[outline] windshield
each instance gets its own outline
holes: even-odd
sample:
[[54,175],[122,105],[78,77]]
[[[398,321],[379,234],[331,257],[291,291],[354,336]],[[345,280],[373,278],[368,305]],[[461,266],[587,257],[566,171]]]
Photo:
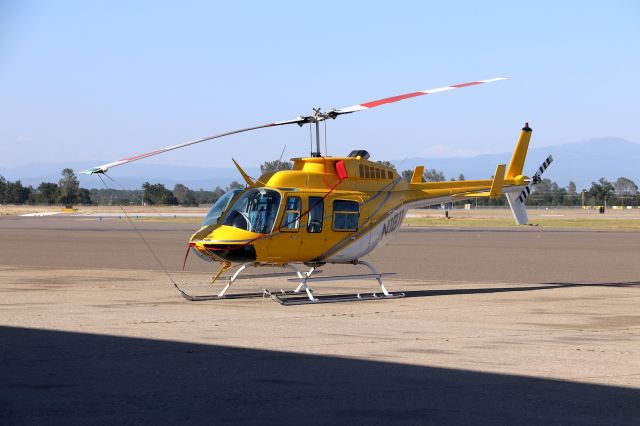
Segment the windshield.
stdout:
[[213,225],[217,223],[220,217],[230,202],[242,189],[234,189],[227,192],[220,197],[213,205],[206,216],[202,226]]
[[246,191],[235,201],[222,221],[222,225],[226,225],[253,232],[266,234],[271,232],[277,215],[280,203],[281,197],[278,192],[270,189],[260,188],[254,188]]

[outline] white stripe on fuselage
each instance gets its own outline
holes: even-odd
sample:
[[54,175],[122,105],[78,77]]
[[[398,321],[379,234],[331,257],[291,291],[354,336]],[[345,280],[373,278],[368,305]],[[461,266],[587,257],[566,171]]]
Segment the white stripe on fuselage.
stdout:
[[[399,230],[404,219],[409,209],[449,203],[453,201],[460,201],[460,198],[455,198],[451,196],[446,196],[425,200],[417,201],[405,204],[391,211],[385,220],[372,227],[355,241],[343,249],[334,254],[329,256],[325,261],[331,263],[347,263],[359,259],[372,251],[383,240],[388,241]],[[504,193],[521,191],[523,186],[508,187],[503,189]]]

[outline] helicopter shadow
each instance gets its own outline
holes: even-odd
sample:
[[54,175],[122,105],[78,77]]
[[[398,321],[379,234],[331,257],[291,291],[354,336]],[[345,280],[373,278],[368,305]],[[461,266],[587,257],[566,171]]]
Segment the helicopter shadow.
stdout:
[[423,297],[482,294],[520,292],[554,290],[582,287],[602,287],[625,288],[640,288],[640,281],[634,282],[622,282],[600,283],[564,283],[556,282],[514,287],[471,288],[455,289],[421,290],[408,290],[410,291],[395,290],[394,292],[404,293],[406,298]]

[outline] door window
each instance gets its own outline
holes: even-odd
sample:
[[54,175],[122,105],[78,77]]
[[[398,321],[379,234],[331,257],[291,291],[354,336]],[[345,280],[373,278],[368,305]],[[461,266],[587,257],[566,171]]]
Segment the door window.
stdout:
[[281,225],[281,230],[290,231],[297,231],[300,225],[301,205],[301,198],[296,196],[288,197],[286,201],[284,213]]
[[358,229],[359,215],[359,206],[358,202],[345,200],[335,200],[333,206],[333,229],[337,231],[355,231]]
[[307,231],[310,233],[319,233],[322,231],[323,223],[323,207],[324,201],[322,197],[318,197],[310,196],[308,200],[309,200],[309,209]]

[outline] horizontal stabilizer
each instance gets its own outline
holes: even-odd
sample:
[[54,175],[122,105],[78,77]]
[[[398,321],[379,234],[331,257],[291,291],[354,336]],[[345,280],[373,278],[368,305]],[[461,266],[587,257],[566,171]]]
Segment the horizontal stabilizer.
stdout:
[[453,198],[467,199],[468,198],[489,198],[490,196],[490,192],[486,191],[481,191],[477,192],[469,191],[471,192],[467,192],[455,194],[452,195]]
[[411,180],[411,183],[422,183],[423,181],[424,166],[416,166],[413,172]]
[[454,198],[496,198],[501,197],[504,183],[506,165],[502,164],[497,166],[489,192],[485,190],[473,191],[468,191],[451,195]]
[[502,196],[502,190],[504,182],[505,172],[506,166],[505,164],[501,164],[497,166],[495,173],[493,181],[489,193],[491,198],[496,198]]

